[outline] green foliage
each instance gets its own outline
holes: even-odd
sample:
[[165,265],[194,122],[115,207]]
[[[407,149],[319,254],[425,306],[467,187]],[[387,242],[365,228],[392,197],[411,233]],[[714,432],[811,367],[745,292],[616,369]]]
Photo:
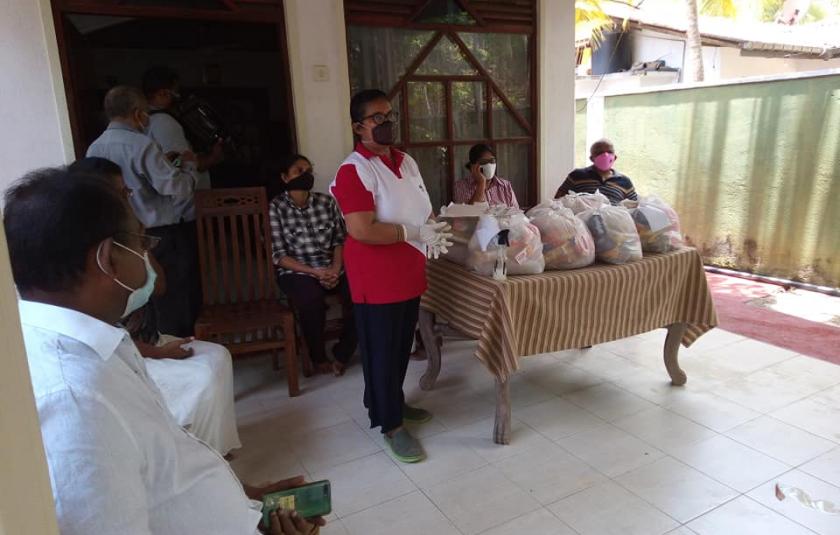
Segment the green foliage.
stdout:
[[700,13],[704,15],[732,18],[736,18],[738,11],[738,7],[735,0],[702,0],[700,7]]
[[598,46],[602,40],[604,32],[614,28],[615,24],[612,18],[605,13],[600,0],[575,0],[575,25],[578,29],[582,28],[589,31],[591,35],[591,39],[594,47]]

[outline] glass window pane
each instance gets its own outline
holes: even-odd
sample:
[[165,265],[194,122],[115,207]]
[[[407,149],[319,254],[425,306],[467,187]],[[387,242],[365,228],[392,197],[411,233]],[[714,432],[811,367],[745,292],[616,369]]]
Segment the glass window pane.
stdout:
[[431,199],[433,209],[437,214],[441,206],[449,203],[448,171],[448,149],[444,146],[435,146],[433,147],[414,147],[409,149],[409,153],[416,161]]
[[452,82],[452,97],[454,132],[455,139],[468,139],[473,140],[485,138],[486,107],[485,88],[485,82],[457,82]]
[[518,111],[530,121],[531,113],[531,64],[529,56],[529,38],[528,34],[503,33],[481,33],[463,32],[458,34],[465,43],[470,51],[486,70]]
[[455,173],[454,180],[457,180],[468,177],[470,172],[468,168],[469,158],[469,151],[472,145],[456,145],[454,148],[454,153]]
[[412,142],[432,141],[446,139],[446,120],[443,83],[437,82],[408,82],[409,136]]
[[511,181],[520,206],[528,206],[533,204],[533,200],[527,197],[528,186],[532,172],[530,164],[531,143],[500,143],[495,146],[497,153],[497,176],[504,178]]
[[517,120],[507,107],[498,97],[494,95],[493,100],[493,118],[492,129],[494,138],[527,137],[529,136],[527,132]]
[[417,74],[426,75],[478,75],[477,71],[469,62],[458,47],[447,37],[443,37],[437,44],[417,70]]
[[457,24],[458,25],[472,25],[476,24],[475,19],[465,11],[461,7],[455,0],[432,0],[424,9],[416,20],[423,23]]
[[351,94],[363,89],[374,88],[388,92],[393,88],[420,51],[431,39],[435,32],[430,31],[422,31],[393,28],[373,27],[348,25],[349,66],[351,83]]

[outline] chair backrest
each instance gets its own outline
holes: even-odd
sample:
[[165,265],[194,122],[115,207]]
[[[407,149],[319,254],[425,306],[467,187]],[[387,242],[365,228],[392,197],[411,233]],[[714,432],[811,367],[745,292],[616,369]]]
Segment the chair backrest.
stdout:
[[206,305],[239,303],[278,298],[271,256],[271,239],[267,199],[265,189],[260,187],[197,191],[195,199],[200,267],[204,301]]

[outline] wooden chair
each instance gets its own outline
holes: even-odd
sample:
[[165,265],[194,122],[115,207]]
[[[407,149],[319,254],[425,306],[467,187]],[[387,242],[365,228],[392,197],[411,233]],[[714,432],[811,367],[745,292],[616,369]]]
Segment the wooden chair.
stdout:
[[195,198],[200,267],[204,303],[195,325],[196,337],[224,344],[233,355],[270,351],[276,364],[281,350],[285,353],[289,397],[297,396],[299,392],[298,363],[294,316],[291,310],[280,302],[271,257],[271,237],[266,190],[259,187],[210,190],[197,192]]

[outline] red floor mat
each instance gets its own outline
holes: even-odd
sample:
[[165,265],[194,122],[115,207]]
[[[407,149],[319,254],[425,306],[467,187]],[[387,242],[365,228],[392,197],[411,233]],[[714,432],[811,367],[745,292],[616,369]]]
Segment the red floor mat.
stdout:
[[840,327],[807,320],[772,310],[750,305],[748,301],[770,295],[778,291],[778,286],[725,275],[706,273],[718,315],[720,328],[754,339],[789,349],[801,354],[840,364]]

